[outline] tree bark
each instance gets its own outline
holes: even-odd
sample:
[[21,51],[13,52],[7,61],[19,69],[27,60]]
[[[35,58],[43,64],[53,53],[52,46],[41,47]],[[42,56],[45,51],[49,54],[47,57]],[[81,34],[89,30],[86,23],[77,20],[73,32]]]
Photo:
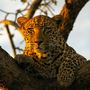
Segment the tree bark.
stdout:
[[19,66],[16,64],[15,59],[14,59],[6,52],[0,47],[0,85],[7,87],[9,90],[33,90],[33,88],[30,82],[30,77],[29,79],[28,75],[25,74],[23,70],[21,70]]
[[29,10],[27,11],[26,16],[28,18],[32,18],[35,13],[35,12],[38,8],[40,4],[42,1],[43,0],[33,0],[33,3],[31,5]]
[[56,79],[50,79],[44,78],[41,76],[40,76],[38,72],[36,72],[32,67],[31,69],[31,73],[29,73],[25,70],[23,69],[25,69],[25,65],[27,65],[27,63],[24,63],[28,61],[28,58],[24,56],[21,55],[20,59],[21,58],[22,58],[23,62],[21,63],[17,63],[18,60],[21,60],[19,59],[17,60],[13,59],[10,55],[1,48],[0,49],[0,87],[1,85],[7,87],[8,89],[9,90],[89,90],[90,88],[90,71],[89,73],[90,69],[90,61],[88,61],[85,65],[84,64],[78,72],[76,80],[69,88],[65,89],[59,86],[59,85]]
[[78,70],[76,85],[75,83],[76,87],[77,87],[79,88],[75,90],[89,90],[90,88],[90,60],[88,61],[87,62],[87,63],[83,65],[79,71]]
[[[37,72],[33,72],[32,70],[32,73],[28,75],[26,71],[23,70],[23,68],[21,68],[20,64],[17,63],[15,59],[14,59],[6,52],[0,47],[0,87],[4,87],[9,89],[7,90],[52,90],[54,88],[58,90],[60,89],[59,85],[58,85],[56,80],[54,79],[55,80],[50,80],[42,78],[41,77],[40,75],[39,77]],[[24,63],[23,65],[25,65]]]
[[79,13],[84,6],[89,0],[65,0],[65,4],[62,10],[58,15],[57,17],[57,14],[55,18],[55,16],[53,17],[57,20],[55,21],[58,21],[58,25],[61,32],[66,42],[67,40],[69,35],[73,28],[73,25]]

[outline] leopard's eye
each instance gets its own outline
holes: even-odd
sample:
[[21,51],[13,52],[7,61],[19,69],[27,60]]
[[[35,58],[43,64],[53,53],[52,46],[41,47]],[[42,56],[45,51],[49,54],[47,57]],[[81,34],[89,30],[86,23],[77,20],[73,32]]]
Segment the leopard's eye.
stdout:
[[46,27],[43,31],[44,34],[46,35],[50,33],[51,32],[51,28],[50,27]]
[[28,28],[28,32],[30,33],[34,33],[34,32],[33,28]]

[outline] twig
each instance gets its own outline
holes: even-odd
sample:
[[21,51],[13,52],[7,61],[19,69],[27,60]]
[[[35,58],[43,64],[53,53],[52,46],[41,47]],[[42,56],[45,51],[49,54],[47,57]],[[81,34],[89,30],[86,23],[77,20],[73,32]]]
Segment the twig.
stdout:
[[1,9],[0,10],[0,11],[7,14],[7,13],[10,14],[14,14],[15,16],[15,13],[5,11]]
[[18,28],[18,24],[16,22],[9,20],[1,20],[0,23],[1,25],[1,23],[7,25],[11,25],[15,27],[16,28]]
[[73,25],[77,17],[77,16],[81,10],[84,6],[89,0],[65,0],[66,2],[60,14],[64,19],[62,23],[63,24],[59,23],[61,24],[60,27],[61,32],[65,39],[67,41],[69,34],[71,31],[73,27]]
[[35,12],[38,8],[40,4],[42,1],[43,0],[34,0],[30,7],[30,8],[25,15],[26,17],[31,18],[32,18]]
[[9,26],[7,25],[5,25],[8,35],[11,45],[14,56],[15,58],[16,54],[15,45],[14,44],[11,33],[10,34]]
[[19,47],[16,47],[17,50],[22,51],[24,50]]

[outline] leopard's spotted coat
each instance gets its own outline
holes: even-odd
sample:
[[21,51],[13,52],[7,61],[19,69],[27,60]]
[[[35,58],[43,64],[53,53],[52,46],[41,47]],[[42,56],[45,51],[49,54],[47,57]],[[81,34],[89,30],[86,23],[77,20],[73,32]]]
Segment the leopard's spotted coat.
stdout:
[[[33,60],[37,60],[36,65],[36,69],[41,75],[46,77],[49,78],[57,78],[57,80],[60,84],[61,85],[66,87],[72,84],[73,80],[74,81],[77,70],[79,69],[82,64],[86,62],[86,59],[82,56],[76,53],[74,49],[71,47],[67,45],[58,28],[57,25],[56,21],[51,18],[50,18],[46,16],[40,15],[42,16],[37,16],[31,19],[28,19],[24,17],[20,17],[18,18],[18,22],[20,26],[20,32],[22,33],[26,43],[26,46],[24,51],[24,55],[29,56],[33,58],[35,59]],[[38,70],[39,69],[41,70]]]

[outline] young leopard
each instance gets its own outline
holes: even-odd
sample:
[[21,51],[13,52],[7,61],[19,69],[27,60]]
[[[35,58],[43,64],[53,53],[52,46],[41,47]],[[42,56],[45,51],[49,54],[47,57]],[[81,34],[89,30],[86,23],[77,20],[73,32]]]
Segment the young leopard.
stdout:
[[79,69],[82,64],[86,62],[86,59],[82,56],[76,53],[74,49],[72,47],[68,46],[64,40],[64,39],[61,34],[57,26],[57,24],[55,20],[46,16],[40,15],[42,16],[37,16],[31,19],[28,19],[24,17],[19,17],[17,20],[20,26],[19,32],[20,31],[22,33],[26,43],[26,46],[24,51],[24,55],[28,56],[33,58],[33,61],[35,61],[35,65],[33,65],[33,68],[36,70],[44,77],[44,76],[50,79],[51,78],[57,78],[57,80],[61,86],[67,87],[71,85],[75,79],[76,74],[78,69]]

